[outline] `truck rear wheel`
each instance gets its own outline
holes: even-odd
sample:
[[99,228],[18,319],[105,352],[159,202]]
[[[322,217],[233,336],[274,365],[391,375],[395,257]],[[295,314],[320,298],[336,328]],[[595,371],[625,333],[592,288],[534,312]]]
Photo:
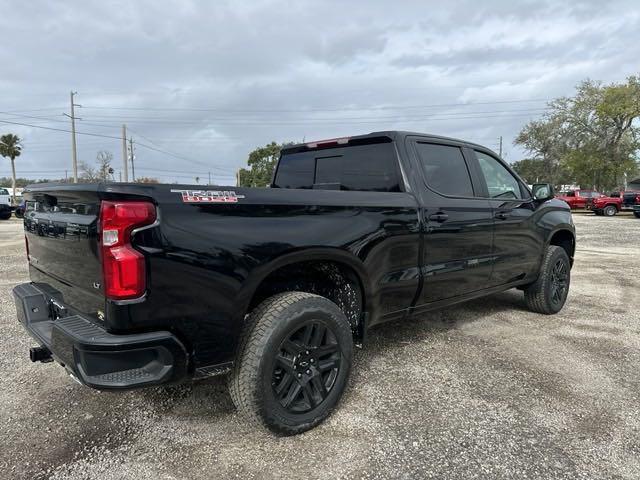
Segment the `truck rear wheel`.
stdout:
[[604,208],[603,212],[605,216],[612,216],[616,215],[617,211],[617,208],[613,205],[609,205]]
[[529,309],[535,312],[545,314],[554,314],[560,311],[565,304],[570,284],[570,261],[566,252],[562,247],[550,245],[545,254],[538,279],[524,289],[525,300]]
[[343,312],[332,301],[320,296],[302,292],[288,292],[273,296],[262,303],[250,314],[241,339],[234,368],[229,379],[229,388],[232,399],[237,408],[243,415],[277,433],[288,435],[300,433],[315,427],[329,415],[340,399],[348,381],[353,352],[353,340],[349,323]]

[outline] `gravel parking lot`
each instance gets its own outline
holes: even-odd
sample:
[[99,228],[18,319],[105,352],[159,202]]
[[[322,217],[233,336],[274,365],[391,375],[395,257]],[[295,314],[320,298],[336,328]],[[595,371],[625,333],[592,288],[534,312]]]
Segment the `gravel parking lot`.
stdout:
[[368,345],[357,353],[351,384],[337,412],[319,428],[297,437],[279,438],[246,424],[233,408],[222,377],[178,387],[121,393],[98,392],[75,384],[57,364],[31,364],[27,351],[34,343],[16,322],[11,287],[28,279],[21,226],[17,220],[0,222],[0,432],[0,478],[157,478],[458,478],[640,478],[640,316],[637,297],[640,290],[640,221],[625,213],[612,218],[577,214],[578,247],[568,304],[559,315],[548,317],[527,312],[521,292],[513,290],[410,321],[387,325],[372,331]]

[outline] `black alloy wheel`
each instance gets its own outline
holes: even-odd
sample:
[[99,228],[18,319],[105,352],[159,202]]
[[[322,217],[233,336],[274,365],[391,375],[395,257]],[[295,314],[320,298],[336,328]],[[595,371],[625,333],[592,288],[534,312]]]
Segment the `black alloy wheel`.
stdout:
[[272,375],[272,385],[273,391],[278,401],[283,408],[292,413],[306,413],[317,407],[326,399],[334,385],[339,373],[342,357],[335,334],[331,330],[325,323],[319,320],[313,320],[296,330],[283,341],[276,356],[276,360]]
[[550,245],[545,253],[538,277],[536,281],[524,287],[525,300],[529,309],[535,312],[549,315],[557,313],[563,308],[568,296],[570,285],[570,280],[571,262],[567,252],[564,248],[554,245]]
[[551,300],[554,304],[563,304],[567,295],[569,274],[569,267],[564,258],[559,258],[554,265],[551,272],[551,282],[550,286]]
[[233,402],[241,413],[248,418],[278,434],[290,435],[300,433],[315,427],[325,419],[337,405],[347,385],[353,356],[353,335],[350,324],[342,310],[327,298],[305,292],[295,291],[277,294],[263,301],[246,319],[246,324],[241,337],[234,368],[229,379],[229,388]]

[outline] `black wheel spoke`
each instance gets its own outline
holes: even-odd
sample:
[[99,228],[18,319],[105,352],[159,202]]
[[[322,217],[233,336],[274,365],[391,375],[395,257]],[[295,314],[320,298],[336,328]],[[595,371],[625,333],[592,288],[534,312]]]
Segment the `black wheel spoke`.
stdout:
[[321,399],[327,398],[326,397],[328,393],[325,386],[321,376],[319,375],[315,375],[312,379],[312,383],[319,395]]
[[331,358],[321,362],[318,364],[318,368],[320,372],[325,372],[339,367],[340,361],[339,359],[335,358]]
[[302,348],[301,346],[288,339],[282,344],[282,348],[288,353],[294,356],[298,354]]
[[322,324],[317,324],[314,329],[314,333],[310,341],[310,345],[314,347],[319,347],[322,343],[324,339],[326,331],[326,327]]
[[288,392],[294,379],[294,375],[286,372],[279,384],[275,386],[275,391],[279,399],[282,399],[283,395]]
[[283,406],[287,408],[296,400],[302,390],[302,386],[297,382],[293,382],[290,387],[284,399]]
[[303,393],[308,403],[311,408],[315,408],[318,404],[319,403],[315,397],[312,390],[311,383],[308,382],[303,385]]
[[313,334],[315,324],[311,323],[313,324],[310,324],[305,327],[302,339],[302,343],[305,347],[309,345]]
[[317,348],[316,353],[318,357],[323,357],[328,355],[333,354],[338,352],[338,345],[336,344],[328,344]]
[[294,364],[293,360],[285,357],[281,354],[276,355],[276,364],[286,371],[287,373],[294,374]]

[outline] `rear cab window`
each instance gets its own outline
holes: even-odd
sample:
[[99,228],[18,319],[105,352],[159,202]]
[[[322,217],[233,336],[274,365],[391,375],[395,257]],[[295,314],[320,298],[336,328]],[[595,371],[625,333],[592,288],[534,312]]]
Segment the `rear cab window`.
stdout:
[[394,144],[390,141],[380,141],[372,138],[377,143],[358,144],[315,149],[289,153],[284,151],[279,161],[272,188],[304,189],[322,189],[355,191],[402,192],[397,155]]
[[427,184],[430,189],[441,195],[459,197],[474,197],[474,192],[471,177],[467,165],[460,147],[430,143],[418,141],[415,145],[419,162],[424,173]]

